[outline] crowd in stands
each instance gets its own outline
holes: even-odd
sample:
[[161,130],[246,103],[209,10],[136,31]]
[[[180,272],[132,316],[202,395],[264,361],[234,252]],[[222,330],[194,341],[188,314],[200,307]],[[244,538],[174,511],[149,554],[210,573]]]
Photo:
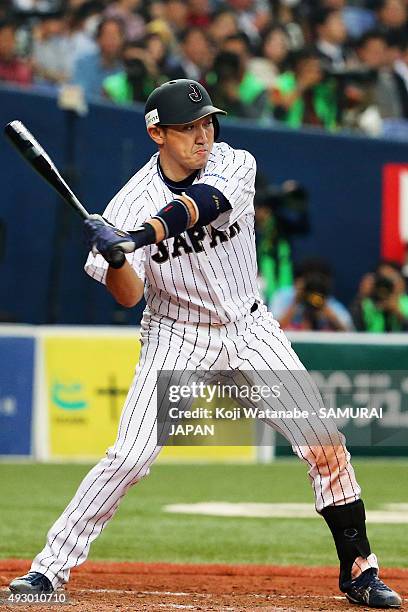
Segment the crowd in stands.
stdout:
[[49,89],[68,83],[81,85],[88,100],[104,98],[118,104],[143,103],[158,84],[174,78],[192,78],[201,82],[209,89],[216,105],[226,109],[231,117],[249,119],[267,124],[282,123],[295,129],[303,125],[316,126],[332,131],[356,130],[373,135],[385,134],[408,139],[408,0],[227,0],[35,0],[2,0],[0,7],[0,81],[30,87]]

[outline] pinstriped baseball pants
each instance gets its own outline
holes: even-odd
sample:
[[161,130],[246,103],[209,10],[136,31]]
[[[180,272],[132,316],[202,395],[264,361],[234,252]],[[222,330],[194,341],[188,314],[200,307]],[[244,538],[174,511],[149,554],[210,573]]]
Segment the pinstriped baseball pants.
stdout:
[[[48,533],[46,545],[33,561],[32,570],[46,574],[55,588],[68,581],[71,568],[85,562],[91,544],[114,514],[127,490],[149,473],[149,468],[161,450],[157,445],[157,411],[156,392],[157,370],[243,370],[247,373],[272,370],[305,371],[286,337],[265,307],[261,305],[257,311],[236,322],[217,327],[206,324],[184,324],[156,314],[142,320],[141,335],[142,349],[139,363],[122,412],[116,440],[103,459],[85,477],[72,500]],[[294,451],[308,465],[317,511],[326,506],[350,503],[360,498],[360,491],[343,438],[332,421],[321,422],[318,417],[311,417],[301,425],[293,420],[272,420],[267,422],[288,439]],[[318,407],[320,399],[311,385],[298,390],[303,404],[300,409]],[[325,432],[325,442],[320,442],[318,432]]]

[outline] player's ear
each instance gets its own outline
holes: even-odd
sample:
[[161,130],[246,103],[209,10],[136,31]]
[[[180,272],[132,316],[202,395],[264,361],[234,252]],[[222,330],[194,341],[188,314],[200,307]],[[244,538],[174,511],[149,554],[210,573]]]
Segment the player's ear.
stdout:
[[156,125],[152,125],[147,128],[148,133],[151,138],[157,145],[161,145],[164,144],[165,138],[165,131],[163,127],[161,126]]

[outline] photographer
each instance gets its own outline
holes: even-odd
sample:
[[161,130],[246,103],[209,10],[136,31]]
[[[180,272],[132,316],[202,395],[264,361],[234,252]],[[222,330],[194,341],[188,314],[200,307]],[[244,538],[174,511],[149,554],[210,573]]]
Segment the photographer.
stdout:
[[311,125],[323,127],[329,130],[336,130],[338,113],[337,102],[337,88],[336,81],[332,78],[328,78],[322,67],[318,52],[312,49],[306,49],[293,53],[291,59],[292,69],[279,75],[270,91],[270,98],[274,117],[291,127],[298,128],[304,125]]
[[337,331],[350,331],[353,327],[350,315],[345,307],[331,294],[332,286],[332,272],[324,260],[316,259],[310,259],[303,262],[296,271],[294,287],[283,289],[276,293],[270,308],[274,316],[279,322],[283,329],[290,330]]
[[228,36],[222,44],[222,48],[215,59],[213,67],[206,77],[207,84],[215,105],[226,110],[230,116],[252,119],[259,119],[267,115],[268,97],[267,92],[263,84],[249,69],[250,50],[245,35]]
[[405,281],[402,275],[400,267],[397,263],[388,261],[381,261],[374,274],[368,274],[364,276],[360,284],[359,293],[352,307],[352,313],[355,326],[358,331],[364,331],[376,333],[408,331],[408,296],[406,292]]
[[293,286],[292,240],[294,236],[307,234],[309,230],[308,193],[301,185],[294,181],[285,181],[281,187],[268,184],[267,178],[258,172],[256,178],[256,189],[255,202],[257,250],[258,265],[265,303],[269,303],[277,290]]
[[134,102],[145,102],[150,94],[158,84],[159,73],[156,65],[147,50],[138,43],[134,42],[129,42],[125,44],[123,52],[123,60],[124,70],[106,78],[103,83],[103,90],[106,96],[113,101],[119,104],[131,104]]

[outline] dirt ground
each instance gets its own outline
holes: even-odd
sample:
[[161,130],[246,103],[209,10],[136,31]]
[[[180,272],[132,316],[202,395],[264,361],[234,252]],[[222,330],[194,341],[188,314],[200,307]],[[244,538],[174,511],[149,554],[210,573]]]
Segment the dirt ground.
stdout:
[[[9,593],[7,586],[11,579],[26,572],[29,568],[28,561],[14,560],[0,560],[0,612],[12,612],[29,610],[39,612],[49,612],[53,610],[79,612],[107,612],[180,610],[248,612],[255,610],[282,612],[297,612],[301,610],[320,611],[357,611],[366,609],[349,604],[337,589],[337,570],[333,568],[282,567],[276,566],[186,565],[162,563],[98,563],[88,562],[73,572],[66,590],[70,601],[67,605],[45,604],[9,604],[7,600]],[[408,569],[383,569],[380,576],[404,597],[404,609],[408,610]]]

